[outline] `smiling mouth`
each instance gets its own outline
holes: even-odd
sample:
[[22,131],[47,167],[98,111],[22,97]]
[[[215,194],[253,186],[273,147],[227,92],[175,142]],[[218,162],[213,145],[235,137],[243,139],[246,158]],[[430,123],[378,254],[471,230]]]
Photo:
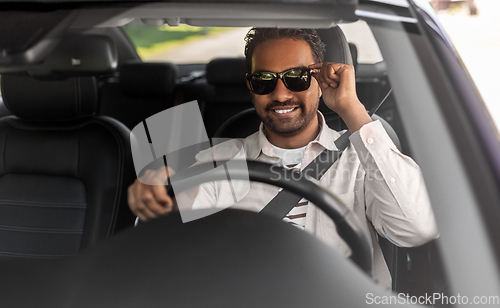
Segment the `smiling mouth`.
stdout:
[[284,114],[289,113],[297,109],[299,107],[292,107],[294,108],[284,109],[273,109],[274,112],[278,114]]

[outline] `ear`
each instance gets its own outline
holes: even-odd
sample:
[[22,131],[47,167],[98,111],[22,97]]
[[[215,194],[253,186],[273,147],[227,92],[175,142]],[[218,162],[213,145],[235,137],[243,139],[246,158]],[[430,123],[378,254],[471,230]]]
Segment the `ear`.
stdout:
[[252,104],[254,104],[255,94],[251,89],[250,84],[248,80],[246,80],[246,85],[249,91],[252,98]]
[[252,95],[253,93],[251,89],[250,84],[248,80],[246,80],[246,85],[248,89],[251,93]]

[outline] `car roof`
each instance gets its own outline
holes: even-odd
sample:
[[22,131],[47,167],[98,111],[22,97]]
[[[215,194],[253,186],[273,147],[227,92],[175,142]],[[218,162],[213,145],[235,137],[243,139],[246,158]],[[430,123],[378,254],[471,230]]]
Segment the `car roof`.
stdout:
[[135,19],[141,19],[145,24],[156,25],[167,24],[173,26],[182,23],[195,26],[245,27],[330,28],[341,23],[357,21],[357,9],[375,2],[382,3],[398,13],[397,8],[408,6],[407,0],[292,0],[266,0],[252,1],[248,0],[230,1],[226,0],[208,1],[204,0],[182,1],[93,1],[66,1],[45,0],[41,1],[16,1],[0,2],[0,29],[13,35],[3,35],[0,39],[0,73],[26,70],[26,66],[39,62],[51,52],[67,31],[77,32],[93,28],[102,28],[123,26]]

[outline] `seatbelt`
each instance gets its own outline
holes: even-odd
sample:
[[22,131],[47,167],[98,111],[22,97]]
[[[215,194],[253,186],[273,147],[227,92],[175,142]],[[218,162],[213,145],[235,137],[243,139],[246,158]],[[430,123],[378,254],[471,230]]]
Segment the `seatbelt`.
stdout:
[[[304,168],[301,172],[315,178],[318,181],[335,162],[339,158],[350,143],[349,137],[351,134],[348,130],[334,142],[338,150],[332,151],[326,149],[320,153],[317,157]],[[261,213],[283,219],[293,208],[303,198],[283,189],[259,212]],[[381,102],[371,109],[368,113],[372,117],[378,109],[386,100],[392,92],[392,88],[391,88]]]

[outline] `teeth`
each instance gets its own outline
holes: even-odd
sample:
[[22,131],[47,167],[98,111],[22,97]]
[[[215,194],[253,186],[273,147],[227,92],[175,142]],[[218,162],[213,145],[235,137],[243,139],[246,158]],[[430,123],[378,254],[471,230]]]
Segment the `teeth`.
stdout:
[[294,110],[296,108],[293,108],[289,109],[283,109],[279,110],[275,109],[274,111],[279,114],[282,114],[290,112]]

